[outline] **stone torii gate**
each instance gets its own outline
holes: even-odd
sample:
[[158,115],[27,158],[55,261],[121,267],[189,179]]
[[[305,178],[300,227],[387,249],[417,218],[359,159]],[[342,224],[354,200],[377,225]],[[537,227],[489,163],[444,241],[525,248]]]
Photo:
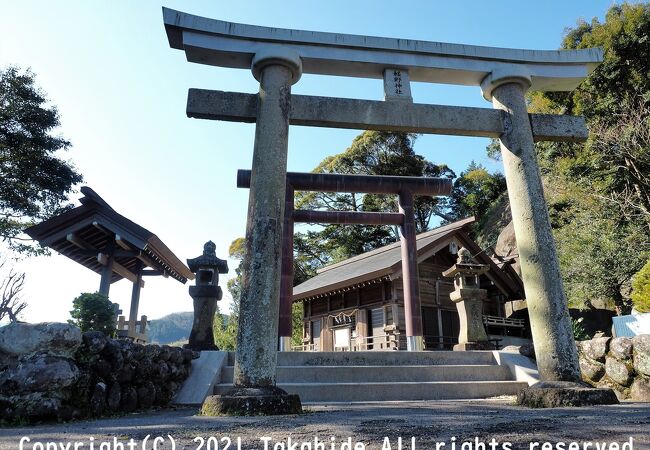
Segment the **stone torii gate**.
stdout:
[[[399,131],[499,138],[528,306],[540,377],[548,382],[580,382],[580,372],[548,214],[534,148],[534,141],[585,141],[588,135],[583,117],[527,114],[525,95],[526,91],[572,91],[603,59],[602,49],[546,51],[509,49],[262,27],[219,21],[163,8],[164,21],[170,47],[184,51],[189,62],[249,70],[260,83],[259,94],[251,94],[189,89],[187,112],[188,117],[256,123],[246,236],[246,248],[235,371],[235,387],[256,389],[255,397],[275,386],[278,309],[280,285],[282,228],[284,211],[289,124],[326,127]],[[384,79],[384,101],[376,101],[291,95],[291,86],[299,81],[302,73]],[[410,92],[410,81],[480,86],[485,99],[491,102],[494,109],[414,104]]]

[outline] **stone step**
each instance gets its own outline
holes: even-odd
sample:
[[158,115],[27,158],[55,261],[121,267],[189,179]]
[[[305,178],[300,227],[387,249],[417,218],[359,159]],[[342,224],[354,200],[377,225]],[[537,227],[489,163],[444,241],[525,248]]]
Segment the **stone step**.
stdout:
[[[329,383],[278,383],[279,387],[290,393],[299,395],[303,403],[320,403],[390,401],[443,400],[464,399],[475,399],[506,395],[514,395],[529,385],[525,382],[511,381],[432,381],[430,382]],[[215,386],[215,394],[223,394],[233,386],[229,382]]]
[[[455,352],[451,351],[425,351],[419,352],[397,351],[365,351],[363,352],[278,352],[277,362],[278,366],[406,366],[413,366],[418,365],[422,366],[439,365],[486,365],[497,364],[492,351]],[[234,352],[229,352],[227,365],[234,366]]]
[[[462,381],[503,381],[511,379],[510,371],[507,366],[489,365],[434,365],[430,366],[417,365],[413,366],[277,366],[277,384],[288,383],[331,383],[398,382]],[[221,383],[233,383],[234,366],[227,366],[222,369],[221,378]]]

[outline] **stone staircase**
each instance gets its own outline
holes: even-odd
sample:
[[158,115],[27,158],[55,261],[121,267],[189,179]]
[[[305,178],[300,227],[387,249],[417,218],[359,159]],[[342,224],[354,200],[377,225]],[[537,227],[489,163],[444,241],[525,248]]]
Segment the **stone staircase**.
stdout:
[[[369,351],[363,352],[278,352],[277,385],[290,393],[299,394],[303,403],[324,403],[347,402],[436,400],[449,399],[474,399],[505,395],[514,395],[529,384],[524,381],[516,381],[509,365],[500,365],[494,353],[490,351],[458,352],[447,351],[421,352],[392,351],[388,352]],[[230,352],[222,370],[219,384],[215,385],[214,394],[222,394],[233,386],[234,352]]]

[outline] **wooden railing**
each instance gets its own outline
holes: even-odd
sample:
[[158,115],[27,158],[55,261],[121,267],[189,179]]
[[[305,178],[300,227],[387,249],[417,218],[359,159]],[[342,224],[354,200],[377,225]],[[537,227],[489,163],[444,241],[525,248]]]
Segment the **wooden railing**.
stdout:
[[305,351],[312,352],[319,351],[319,344],[304,343],[301,345],[296,345],[291,347],[292,351]]
[[[339,352],[342,351],[375,351],[379,350],[383,351],[392,350],[399,350],[401,344],[401,348],[406,348],[406,343],[405,336],[396,334],[386,334],[374,336],[352,338],[349,346],[344,346],[334,347],[333,351]],[[319,344],[313,344],[305,343],[301,345],[292,346],[292,351],[306,351],[311,352],[316,351],[320,351]]]
[[458,337],[425,335],[424,338],[424,346],[425,350],[453,350],[453,346],[458,343]]
[[120,315],[118,318],[117,327],[117,334],[118,338],[130,339],[137,343],[146,343],[148,339],[146,333],[146,328],[148,324],[147,316],[143,315],[140,320],[135,323],[135,329],[133,330],[129,328],[129,323],[124,316]]
[[[352,338],[349,346],[335,347],[333,351],[349,351],[398,350],[406,348],[406,337],[402,334],[384,334],[382,335]],[[442,336],[424,335],[424,344],[425,350],[453,350],[454,345],[458,343],[458,336]],[[483,324],[487,326],[522,329],[525,327],[525,320],[521,319],[512,319],[495,316],[483,315]],[[320,351],[317,344],[305,344],[291,347],[295,351]],[[497,350],[500,346],[500,339],[489,339]]]
[[376,351],[399,350],[400,346],[405,347],[406,343],[405,336],[398,334],[386,334],[382,335],[362,337],[358,337],[353,340],[351,351]]
[[525,319],[513,319],[495,316],[485,315],[483,317],[483,322],[485,326],[513,327],[514,328],[525,328]]

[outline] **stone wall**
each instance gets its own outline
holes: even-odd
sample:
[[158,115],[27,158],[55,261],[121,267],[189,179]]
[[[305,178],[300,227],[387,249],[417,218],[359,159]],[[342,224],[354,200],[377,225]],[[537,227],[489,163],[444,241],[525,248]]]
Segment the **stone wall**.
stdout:
[[66,420],[85,417],[93,417],[166,405],[189,374],[192,358],[199,356],[190,350],[166,346],[135,344],[129,341],[109,339],[100,332],[81,333],[79,329],[71,325],[60,323],[46,323],[36,324],[16,323],[0,328],[0,420],[11,422],[42,420]]
[[620,338],[603,337],[595,338],[591,340],[578,342],[579,357],[583,380],[594,386],[612,388],[620,399],[628,399],[636,401],[650,401],[650,335],[642,335],[632,338],[618,337]]

